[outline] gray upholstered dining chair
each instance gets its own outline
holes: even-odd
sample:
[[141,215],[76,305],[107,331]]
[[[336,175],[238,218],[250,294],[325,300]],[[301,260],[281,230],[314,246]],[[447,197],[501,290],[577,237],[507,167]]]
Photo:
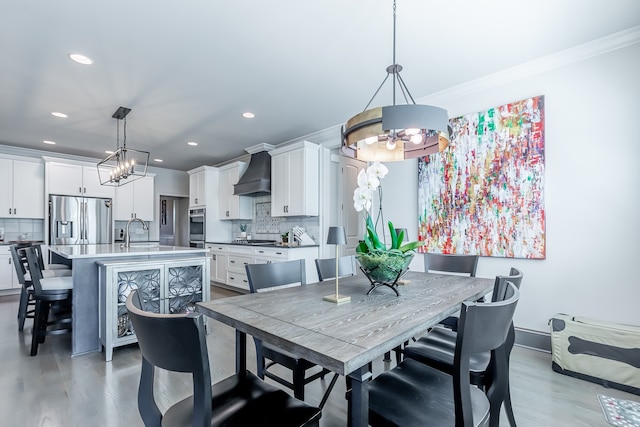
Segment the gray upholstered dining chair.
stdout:
[[456,336],[452,375],[443,372],[410,358],[405,358],[397,367],[381,374],[369,383],[369,423],[373,426],[473,426],[485,426],[491,419],[491,404],[488,396],[492,396],[494,390],[500,390],[505,380],[502,371],[496,371],[487,394],[471,383],[468,367],[474,357],[490,352],[497,358],[505,359],[504,347],[519,297],[519,290],[510,282],[506,282],[502,288],[503,299],[496,302],[464,302],[462,306],[458,332]]
[[[257,376],[263,380],[265,376],[293,390],[296,398],[304,401],[304,386],[310,382],[322,378],[331,371],[323,369],[306,377],[306,371],[317,367],[317,365],[277,347],[264,343],[258,339],[254,338],[257,362]],[[245,266],[251,293],[255,293],[295,285],[301,286],[306,284],[305,259],[263,264],[246,264]],[[269,370],[269,369],[277,364],[292,370],[292,382],[286,379]],[[337,379],[337,374],[335,374],[326,390],[319,406],[323,407]]]
[[[510,356],[515,340],[515,331],[513,321],[510,326],[504,348],[504,358],[499,358],[490,364],[492,356],[489,352],[477,355],[470,360],[469,369],[471,382],[487,392],[491,389],[491,385],[493,381],[494,372],[498,371],[502,380],[502,390],[494,390],[494,396],[491,400],[491,424],[496,426],[499,419],[500,408],[503,403],[510,427],[516,427],[515,417],[513,411],[510,392],[509,375],[509,364]],[[449,374],[453,374],[457,333],[449,328],[439,326],[434,328],[425,336],[403,349],[404,357],[416,360]],[[505,299],[504,290],[508,281],[519,289],[523,278],[522,272],[512,267],[508,276],[497,275],[492,296],[493,303]]]
[[456,273],[468,275],[475,278],[479,256],[473,255],[442,254],[438,253],[424,253],[424,259],[425,271],[430,272],[429,271],[451,273]]
[[[248,371],[237,373],[212,385],[203,315],[198,313],[161,314],[144,311],[142,302],[137,291],[132,291],[127,298],[126,307],[135,330],[142,355],[142,365],[138,396],[138,407],[145,426],[289,426],[318,426],[322,411],[290,396],[286,392],[264,382]],[[192,374],[193,394],[169,407],[163,415],[160,411],[154,397],[154,379],[156,367],[165,370]]]
[[[315,264],[319,279],[321,281],[336,278],[336,258],[326,258],[324,259],[316,259]],[[338,258],[338,277],[353,276],[356,272],[355,256],[342,256]]]

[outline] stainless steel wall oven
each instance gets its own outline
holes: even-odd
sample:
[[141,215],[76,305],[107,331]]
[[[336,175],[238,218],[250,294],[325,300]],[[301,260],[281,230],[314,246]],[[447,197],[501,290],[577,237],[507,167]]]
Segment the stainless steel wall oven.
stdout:
[[201,248],[205,248],[206,230],[206,213],[204,207],[199,209],[190,209],[189,222],[189,243],[190,247]]

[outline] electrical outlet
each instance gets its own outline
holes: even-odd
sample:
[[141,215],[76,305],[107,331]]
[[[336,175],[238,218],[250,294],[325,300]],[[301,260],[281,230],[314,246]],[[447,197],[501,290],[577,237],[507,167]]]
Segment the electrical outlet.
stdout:
[[125,237],[125,230],[123,229],[119,229],[119,238],[122,239]]

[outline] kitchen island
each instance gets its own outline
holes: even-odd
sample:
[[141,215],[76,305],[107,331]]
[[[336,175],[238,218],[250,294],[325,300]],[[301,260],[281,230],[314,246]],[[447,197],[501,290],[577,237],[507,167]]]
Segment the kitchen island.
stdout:
[[[100,265],[121,263],[134,264],[140,269],[144,269],[146,264],[156,266],[159,261],[169,260],[191,260],[199,262],[207,258],[208,249],[159,245],[139,243],[126,247],[120,244],[78,245],[52,245],[47,247],[51,253],[51,262],[58,263],[71,263],[73,283],[72,310],[72,356],[93,352],[101,351],[100,328],[101,311],[100,304]],[[209,285],[209,269],[205,267],[203,283]]]

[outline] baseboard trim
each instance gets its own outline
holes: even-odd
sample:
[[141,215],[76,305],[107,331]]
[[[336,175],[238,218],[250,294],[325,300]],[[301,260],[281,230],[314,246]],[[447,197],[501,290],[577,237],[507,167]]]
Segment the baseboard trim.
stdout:
[[515,340],[515,345],[543,352],[551,353],[551,338],[549,333],[525,329],[516,327],[515,330],[516,335]]

